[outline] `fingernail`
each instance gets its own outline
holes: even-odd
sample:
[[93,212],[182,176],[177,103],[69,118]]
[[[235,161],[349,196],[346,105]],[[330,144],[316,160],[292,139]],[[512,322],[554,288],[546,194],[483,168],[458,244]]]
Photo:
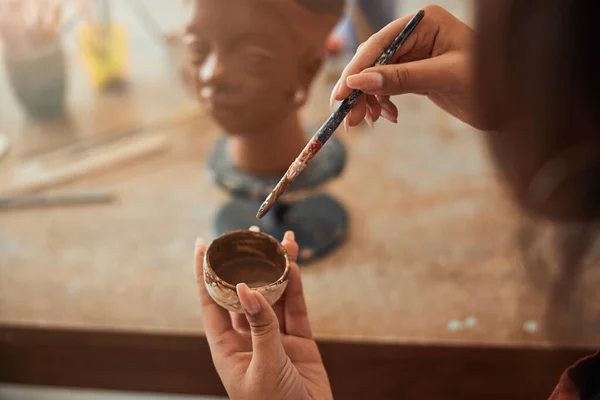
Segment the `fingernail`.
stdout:
[[364,91],[377,91],[382,89],[384,82],[383,75],[377,72],[367,72],[349,76],[347,79],[347,84],[350,88],[354,89],[358,89]]
[[240,302],[244,310],[251,315],[256,315],[260,313],[262,309],[261,304],[257,297],[256,298],[256,293],[249,289],[245,283],[238,283],[236,288]]
[[345,133],[348,133],[349,131],[349,120],[347,116],[344,120],[344,127]]
[[204,249],[205,247],[205,240],[202,238],[200,237],[196,239],[195,246],[196,249]]
[[389,103],[385,101],[380,101],[380,103],[382,110],[386,110],[393,115],[394,114],[394,110],[393,106]]
[[365,116],[365,120],[369,127],[372,128],[374,127],[374,122],[369,111],[368,110]]
[[284,235],[284,240],[293,241],[295,241],[295,233],[292,231],[287,231]]
[[253,232],[260,232],[260,228],[258,226],[254,225],[250,227],[249,230]]
[[340,81],[338,80],[333,89],[330,98],[330,107],[333,108],[335,101],[335,95],[337,94],[337,90],[340,84]]
[[379,118],[380,111],[374,118],[374,113],[372,108],[371,106],[367,104],[367,115],[369,115],[374,127],[374,124]]
[[381,115],[384,118],[391,122],[396,124],[398,122],[396,117],[391,112],[384,108],[382,108]]

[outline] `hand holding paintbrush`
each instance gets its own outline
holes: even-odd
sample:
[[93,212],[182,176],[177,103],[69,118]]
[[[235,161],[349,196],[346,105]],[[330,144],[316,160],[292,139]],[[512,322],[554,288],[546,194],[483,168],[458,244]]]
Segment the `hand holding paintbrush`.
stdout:
[[[310,161],[318,152],[329,139],[358,101],[364,93],[358,90],[354,90],[349,97],[344,100],[339,107],[329,118],[308,143],[302,152],[292,164],[280,181],[261,206],[257,214],[257,218],[262,219],[278,199],[287,189],[295,179],[306,167]],[[414,30],[423,18],[425,14],[424,10],[419,10],[402,31],[379,58],[374,65],[377,66],[387,64],[396,52]]]

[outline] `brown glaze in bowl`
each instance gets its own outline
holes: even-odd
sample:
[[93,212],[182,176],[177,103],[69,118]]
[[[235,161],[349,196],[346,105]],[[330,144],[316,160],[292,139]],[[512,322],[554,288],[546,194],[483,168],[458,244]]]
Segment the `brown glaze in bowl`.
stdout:
[[244,282],[253,290],[260,292],[271,305],[278,301],[287,286],[291,266],[289,257],[283,245],[273,237],[264,233],[245,230],[230,232],[219,237],[210,244],[205,252],[204,265],[204,278],[207,291],[217,304],[230,311],[238,313],[243,313],[236,290],[236,284]]

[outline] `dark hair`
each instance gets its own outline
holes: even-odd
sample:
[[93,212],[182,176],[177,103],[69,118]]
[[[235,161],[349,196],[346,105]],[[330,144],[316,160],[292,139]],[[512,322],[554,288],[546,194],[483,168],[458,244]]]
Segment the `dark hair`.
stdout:
[[[550,244],[543,245],[543,226],[524,214],[517,241],[526,273],[532,283],[549,295],[545,322],[548,336],[557,338],[580,325],[584,299],[578,296],[577,285],[595,238],[595,221],[600,215],[600,66],[600,32],[596,26],[600,8],[599,0],[489,0],[478,2],[477,35],[475,58],[475,83],[477,103],[480,107],[480,118],[495,131],[488,134],[491,153],[509,188],[525,211],[559,222],[577,221],[573,224],[554,224]],[[558,272],[553,272],[553,265],[558,266]]]
[[600,2],[596,0],[579,1],[565,0],[492,0],[479,3],[477,32],[478,37],[475,63],[477,96],[483,119],[497,130],[489,134],[490,149],[495,160],[520,204],[526,209],[556,219],[592,219],[600,216],[600,99],[600,32],[596,27],[596,19],[600,12]]
[[337,15],[342,13],[345,5],[345,0],[297,0],[295,1],[312,12],[323,13],[329,13]]

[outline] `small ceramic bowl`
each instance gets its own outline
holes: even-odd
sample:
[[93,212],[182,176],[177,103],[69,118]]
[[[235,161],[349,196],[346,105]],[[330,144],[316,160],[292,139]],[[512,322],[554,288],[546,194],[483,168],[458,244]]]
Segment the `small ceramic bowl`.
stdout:
[[[238,313],[243,313],[236,290],[236,283],[246,282],[250,288],[261,293],[271,305],[277,302],[285,290],[287,286],[291,266],[289,257],[283,245],[273,237],[264,233],[245,230],[231,232],[223,235],[214,240],[208,247],[205,253],[204,264],[204,278],[207,291],[217,304],[230,311]],[[253,285],[242,277],[245,270],[249,273],[255,266],[257,262],[273,268],[261,282]],[[226,270],[233,262],[241,275],[231,277],[231,270]]]

